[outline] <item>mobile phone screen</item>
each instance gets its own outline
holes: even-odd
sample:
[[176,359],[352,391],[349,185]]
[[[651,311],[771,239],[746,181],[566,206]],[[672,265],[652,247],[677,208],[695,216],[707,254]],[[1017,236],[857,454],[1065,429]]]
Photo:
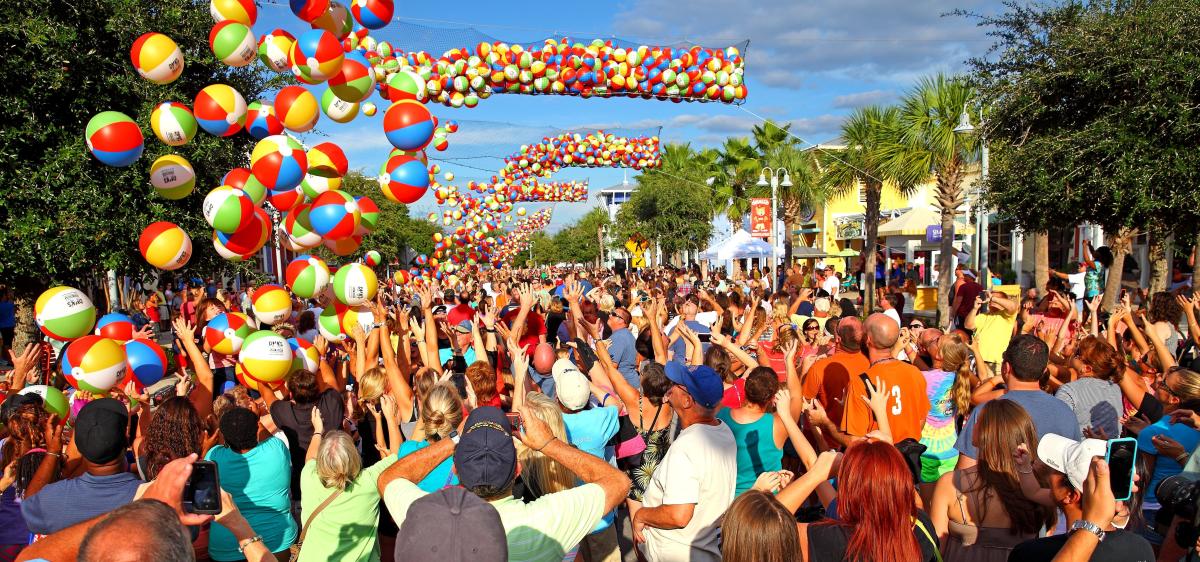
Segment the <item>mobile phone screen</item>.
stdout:
[[698,333],[697,335],[700,342],[706,343],[710,342],[711,338],[711,333]]
[[520,412],[510,412],[505,414],[509,422],[511,427],[514,434],[520,433],[522,430],[522,420]]
[[193,465],[193,470],[185,487],[183,501],[185,511],[202,514],[219,514],[221,510],[221,500],[218,473],[216,463],[209,461],[196,461]]
[[1137,444],[1135,439],[1128,438],[1109,441],[1106,456],[1110,474],[1110,484],[1115,500],[1120,501],[1128,500],[1132,493],[1133,473],[1135,467]]

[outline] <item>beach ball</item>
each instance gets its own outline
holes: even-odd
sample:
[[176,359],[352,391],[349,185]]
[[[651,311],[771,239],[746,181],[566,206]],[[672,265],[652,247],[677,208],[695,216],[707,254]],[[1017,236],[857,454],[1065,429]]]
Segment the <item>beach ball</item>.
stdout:
[[402,150],[421,150],[431,141],[435,125],[433,117],[427,108],[419,102],[412,100],[401,100],[392,103],[386,111],[383,121],[385,134],[388,140],[393,146]]
[[136,122],[123,113],[112,111],[104,111],[92,117],[86,125],[85,134],[86,145],[93,156],[103,164],[116,167],[124,167],[133,164],[142,154],[144,147],[144,139],[141,131]]
[[374,68],[361,52],[356,51],[346,55],[338,73],[329,79],[328,83],[330,90],[339,98],[350,103],[359,103],[369,98],[375,89],[377,79]]
[[388,76],[385,90],[387,99],[393,102],[404,100],[412,100],[424,102],[426,98],[426,80],[415,71],[405,69],[394,73]]
[[281,191],[298,187],[303,179],[308,167],[306,154],[299,142],[287,135],[273,135],[265,138],[256,144],[250,158],[252,175],[270,191]]
[[232,355],[238,353],[241,349],[244,341],[256,328],[251,319],[245,314],[233,312],[226,312],[216,316],[207,322],[203,331],[203,336],[211,351],[225,355]]
[[153,132],[160,141],[169,146],[180,146],[186,144],[195,136],[198,126],[196,119],[191,110],[184,104],[169,101],[158,104],[152,111],[150,121]]
[[230,86],[223,84],[213,84],[203,88],[197,96],[193,105],[194,114],[201,128],[207,132],[216,136],[223,137],[231,136],[241,130],[245,122],[247,105],[242,95]]
[[344,58],[344,52],[341,44],[335,35],[327,31],[319,29],[315,29],[301,34],[293,44],[289,53],[290,65],[293,74],[299,81],[309,84],[317,84],[327,81],[340,71]]
[[243,366],[241,363],[235,363],[235,377],[239,385],[243,386],[252,391],[262,394],[269,392],[282,387],[284,383],[280,382],[272,384],[257,380],[247,375]]
[[210,226],[222,233],[234,233],[249,221],[255,207],[250,197],[242,190],[227,186],[220,186],[210,191],[205,198],[202,207],[203,216]]
[[347,305],[358,305],[370,301],[375,297],[379,284],[375,272],[369,267],[363,264],[351,263],[339,268],[333,279],[333,292],[338,301]]
[[257,51],[259,60],[268,68],[276,72],[286,72],[290,71],[289,53],[295,40],[294,36],[285,30],[277,28],[259,38]]
[[328,191],[319,195],[312,203],[309,218],[314,230],[323,237],[330,240],[337,240],[352,235],[357,229],[361,219],[361,212],[353,196],[343,191]]
[[277,93],[274,106],[276,114],[285,128],[294,132],[305,132],[311,130],[317,122],[319,117],[319,103],[313,94],[303,87],[294,85],[284,87]]
[[370,197],[364,196],[357,196],[355,199],[358,205],[360,212],[360,222],[355,234],[360,236],[364,236],[374,231],[380,215],[380,211],[376,203]]
[[260,206],[266,199],[268,192],[267,188],[256,178],[251,174],[244,182],[242,189],[251,199],[255,206]]
[[375,30],[385,27],[392,20],[394,13],[394,5],[392,0],[352,0],[351,10],[355,19],[365,28]]
[[340,123],[346,123],[352,120],[357,116],[359,109],[359,104],[345,101],[334,95],[332,90],[326,89],[323,93],[321,99],[321,107],[326,116],[335,122]]
[[283,131],[283,125],[275,114],[273,104],[264,100],[257,100],[250,103],[248,107],[245,126],[247,133],[256,139],[260,140],[272,135],[280,135]]
[[190,259],[192,251],[191,239],[183,229],[170,222],[161,221],[150,224],[142,232],[139,239],[139,250],[144,259],[151,265],[162,270],[172,271],[184,266]]
[[373,117],[377,112],[377,107],[374,103],[370,102],[366,102],[361,105],[361,109],[363,114],[368,117]]
[[306,339],[300,338],[290,338],[286,340],[292,349],[294,359],[291,371],[305,370],[316,373],[320,366],[320,355],[313,343]]
[[180,155],[168,154],[157,158],[152,164],[150,171],[150,180],[158,195],[169,200],[176,200],[181,199],[191,194],[195,186],[195,173],[190,163]]
[[287,213],[283,223],[284,229],[290,240],[302,247],[311,248],[319,245],[322,241],[322,235],[315,231],[311,223],[310,215],[312,205],[307,203],[297,206]]
[[330,178],[345,176],[348,171],[348,160],[343,150],[337,145],[331,142],[322,142],[309,149],[308,154],[309,174]]
[[255,24],[257,16],[257,9],[254,0],[210,0],[210,14],[216,24],[228,20],[235,21],[244,25],[251,27]]
[[329,341],[334,342],[341,341],[347,338],[344,332],[343,333],[340,315],[338,311],[339,308],[345,308],[340,303],[336,303],[331,306],[328,306],[323,309],[317,320],[317,328],[322,337]]
[[328,285],[330,278],[329,268],[321,258],[309,255],[301,255],[289,262],[285,272],[286,283],[296,295],[302,298],[313,298],[323,290]]
[[68,400],[61,390],[52,386],[44,385],[32,385],[23,387],[19,392],[20,395],[29,394],[34,394],[40,396],[43,401],[43,409],[48,413],[55,414],[61,419],[67,419],[69,414],[70,408]]
[[209,39],[210,48],[217,59],[229,66],[236,67],[241,67],[249,65],[255,60],[257,53],[257,46],[255,38],[249,26],[232,20],[225,20],[214,25],[210,30]]
[[60,286],[49,289],[41,294],[35,303],[35,322],[43,333],[49,338],[61,341],[69,341],[90,333],[96,321],[96,310],[92,302],[83,292],[69,286]]
[[370,250],[364,254],[364,263],[369,267],[375,267],[382,263],[382,256],[378,251],[374,250]]
[[364,333],[370,333],[373,329],[375,318],[369,306],[365,304],[361,305],[344,307],[340,310],[339,315],[342,331],[348,335],[353,334],[353,330],[356,325],[362,329]]
[[155,342],[148,339],[138,338],[127,341],[123,346],[127,361],[128,370],[139,389],[155,384],[165,376],[168,364],[167,356],[161,346]]
[[219,231],[214,231],[214,247],[225,252],[221,255],[226,259],[237,261],[243,261],[261,249],[269,237],[271,226],[271,220],[266,211],[260,208],[254,208],[250,217],[242,228],[231,234],[227,234]]
[[258,287],[251,296],[252,310],[255,318],[262,324],[273,326],[289,317],[292,311],[291,299],[286,289],[276,284],[268,284]]
[[353,254],[358,251],[361,246],[362,240],[361,236],[355,235],[340,239],[327,239],[323,241],[323,245],[333,253],[338,256],[348,256]]
[[269,330],[260,330],[249,335],[245,340],[238,355],[238,361],[243,367],[245,374],[259,381],[270,383],[282,380],[290,373],[293,357],[291,347],[281,335]]
[[320,29],[331,33],[339,42],[349,36],[353,30],[355,26],[354,20],[349,10],[342,4],[336,0],[331,0],[328,8],[321,16],[310,22],[310,26],[314,29]]
[[329,0],[289,0],[290,8],[295,16],[306,22],[311,22],[319,17],[327,11],[330,4]]
[[96,335],[115,340],[119,342],[125,342],[133,339],[133,335],[136,331],[133,321],[128,315],[114,312],[100,317],[96,324]]
[[128,368],[126,355],[123,346],[117,341],[100,336],[91,335],[81,337],[70,343],[61,353],[61,370],[70,385],[80,391],[96,394],[103,394],[124,379]]
[[151,32],[141,35],[132,45],[130,53],[132,63],[141,77],[153,83],[163,85],[174,81],[182,74],[185,65],[183,55],[177,44],[169,37],[161,33]]
[[314,199],[319,195],[327,191],[339,189],[343,183],[341,177],[324,177],[308,173],[302,182],[300,188],[308,199]]
[[386,182],[381,185],[383,193],[389,200],[399,203],[410,204],[420,200],[428,188],[430,183],[428,168],[420,161],[410,156],[400,155],[388,160]]
[[291,210],[305,201],[305,194],[303,189],[299,186],[285,190],[271,191],[269,194],[268,200],[275,209],[282,212],[286,212]]
[[232,169],[224,175],[220,181],[220,185],[225,185],[236,188],[241,189],[245,192],[245,186],[251,175],[250,169],[243,167],[237,167]]

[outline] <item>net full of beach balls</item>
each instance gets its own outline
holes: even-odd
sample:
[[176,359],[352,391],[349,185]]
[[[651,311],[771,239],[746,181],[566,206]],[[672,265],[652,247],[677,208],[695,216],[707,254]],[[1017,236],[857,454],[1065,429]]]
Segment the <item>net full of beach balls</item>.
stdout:
[[78,338],[65,347],[61,355],[61,370],[69,384],[80,391],[99,394],[107,391],[125,379],[128,367],[126,354],[122,345],[117,341],[100,336],[91,335]]
[[195,172],[190,162],[181,156],[172,154],[168,154],[160,157],[152,163],[150,171],[150,182],[158,195],[169,200],[181,200],[191,194],[195,186]]
[[177,44],[169,37],[161,33],[150,32],[142,35],[136,40],[131,47],[130,55],[132,64],[142,78],[156,84],[163,85],[172,82],[181,76],[185,65],[184,58]]
[[137,123],[125,114],[114,111],[104,111],[91,118],[85,127],[85,141],[90,153],[103,164],[115,167],[126,167],[137,161],[144,149],[144,137]]
[[160,221],[151,224],[145,228],[139,238],[139,251],[149,264],[161,270],[172,271],[180,268],[187,264],[192,254],[192,242],[187,233],[176,224],[164,221]]
[[247,224],[255,208],[253,200],[242,190],[226,186],[219,186],[211,191],[205,198],[202,207],[203,217],[214,230],[228,234],[234,233]]
[[155,342],[147,339],[139,338],[130,340],[123,345],[127,360],[128,369],[138,389],[155,384],[166,375],[168,364],[167,356],[161,346]]
[[200,127],[210,134],[221,137],[231,136],[242,130],[246,119],[247,104],[244,98],[237,90],[226,84],[212,84],[204,88],[197,94],[193,106],[193,113]]
[[128,315],[116,312],[103,315],[97,322],[96,327],[96,334],[120,342],[125,342],[132,339],[136,329],[132,320]]
[[255,317],[261,324],[271,326],[276,325],[289,317],[292,311],[292,303],[289,294],[282,286],[274,284],[268,284],[258,287],[251,296],[252,310]]
[[280,335],[270,330],[262,330],[253,333],[245,340],[238,355],[238,362],[241,363],[247,375],[259,381],[271,383],[283,380],[291,371],[293,357],[291,345]]
[[301,255],[290,262],[285,271],[285,277],[288,285],[296,295],[302,298],[313,298],[328,285],[330,278],[330,272],[328,266],[321,258],[309,255]]
[[300,370],[305,370],[316,373],[320,365],[320,355],[313,343],[308,340],[301,338],[290,338],[287,340],[292,350],[294,359],[293,360],[292,372]]
[[395,147],[401,150],[412,151],[424,149],[432,139],[435,127],[434,118],[425,105],[413,100],[400,100],[391,104],[386,111],[383,120],[385,135],[389,142]]
[[330,240],[339,240],[353,235],[357,229],[361,220],[361,213],[356,201],[352,195],[342,191],[328,191],[319,195],[313,202],[308,217],[314,230],[324,238]]
[[32,385],[22,388],[18,394],[22,395],[29,394],[34,394],[40,396],[43,401],[43,409],[48,413],[56,415],[61,419],[67,419],[69,414],[70,407],[69,402],[61,390],[52,386],[42,385]]
[[169,146],[180,146],[189,142],[195,135],[198,129],[198,124],[192,110],[184,104],[172,101],[168,101],[157,104],[152,111],[150,121],[153,132],[160,141]]
[[363,264],[351,263],[339,268],[333,279],[333,292],[338,301],[346,305],[360,305],[375,298],[379,283],[375,272],[369,267]]
[[241,350],[244,340],[255,331],[256,327],[248,316],[241,313],[227,312],[218,315],[209,320],[203,331],[205,340],[212,351],[226,355],[232,355],[237,353]]
[[250,158],[252,175],[270,191],[281,191],[298,187],[308,170],[307,155],[298,141],[286,135],[273,135],[260,140],[255,146]]
[[89,334],[96,322],[96,310],[92,302],[83,292],[69,286],[58,286],[43,292],[35,302],[35,322],[39,328],[47,337],[61,341],[69,341]]

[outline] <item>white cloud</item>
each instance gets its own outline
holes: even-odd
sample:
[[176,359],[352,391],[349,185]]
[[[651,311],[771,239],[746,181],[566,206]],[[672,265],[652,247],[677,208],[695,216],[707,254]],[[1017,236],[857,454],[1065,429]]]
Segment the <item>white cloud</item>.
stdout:
[[891,90],[885,90],[877,89],[838,96],[833,99],[832,104],[834,108],[846,108],[850,109],[877,104],[890,101],[896,98],[896,93]]

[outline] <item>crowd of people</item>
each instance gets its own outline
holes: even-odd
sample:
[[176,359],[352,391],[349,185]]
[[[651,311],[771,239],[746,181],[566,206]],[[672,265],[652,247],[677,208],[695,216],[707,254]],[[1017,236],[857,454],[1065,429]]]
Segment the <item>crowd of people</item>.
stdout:
[[[250,307],[245,294],[200,286],[134,299],[147,330],[173,338],[174,395],[157,400],[132,384],[100,396],[71,390],[39,343],[11,352],[12,372],[4,386],[0,448],[0,560],[287,561],[469,560],[564,561],[920,561],[1179,560],[1199,545],[1194,524],[1196,487],[1180,477],[1200,478],[1200,353],[1199,299],[1185,289],[1170,293],[1123,292],[1109,314],[1087,277],[1091,262],[1043,287],[1016,291],[963,267],[955,271],[955,310],[944,329],[905,312],[901,291],[883,289],[877,308],[867,311],[824,266],[811,274],[796,265],[774,276],[663,268],[632,272],[553,268],[485,271],[460,283],[384,284],[370,305],[373,321],[337,338],[323,338],[314,321],[333,299],[294,300],[293,317],[267,329],[312,341],[321,356],[317,370],[296,370],[280,385],[240,377],[236,358],[209,349],[200,333],[213,316]],[[1133,494],[1115,497],[1121,478],[1104,462],[1112,443],[1124,436],[1137,440]],[[185,500],[213,462],[220,488],[219,514],[200,514]],[[67,390],[72,405],[64,420],[23,386],[48,383]],[[911,266],[894,274],[893,289],[915,279]]]

